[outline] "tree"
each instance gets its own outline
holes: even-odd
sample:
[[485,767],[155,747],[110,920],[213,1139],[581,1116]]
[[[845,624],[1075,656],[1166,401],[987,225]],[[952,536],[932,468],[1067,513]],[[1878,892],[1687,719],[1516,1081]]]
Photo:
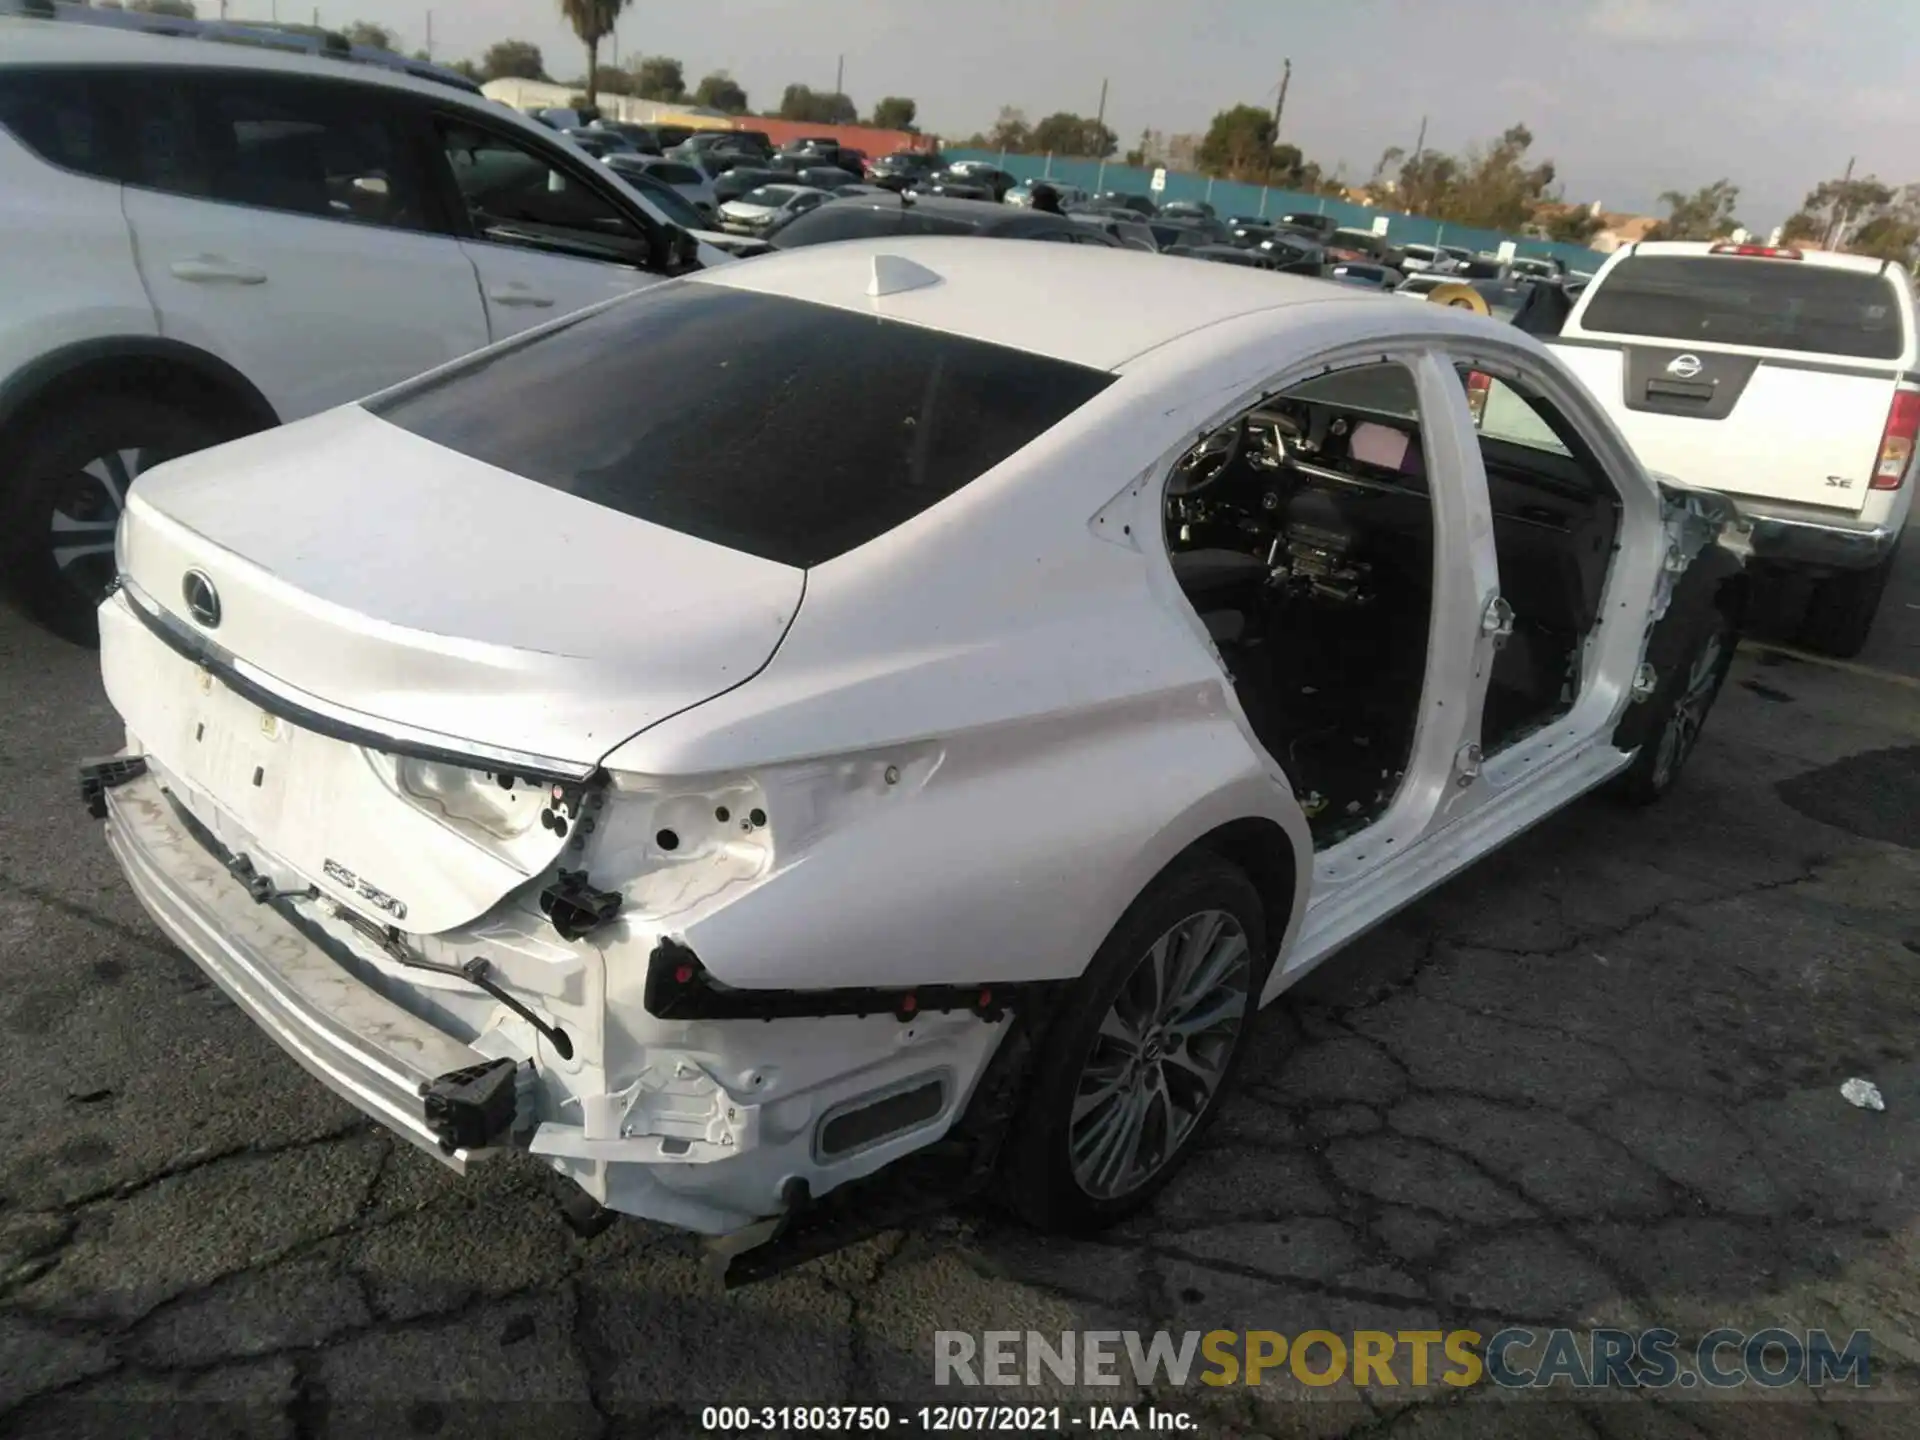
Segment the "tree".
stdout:
[[1647,240],[1709,240],[1725,238],[1740,226],[1733,212],[1739,196],[1739,187],[1723,178],[1701,188],[1691,194],[1675,191],[1664,192],[1658,199],[1670,210],[1667,218],[1650,227],[1645,236]]
[[1151,168],[1167,165],[1168,144],[1164,133],[1149,128],[1142,131],[1138,146],[1126,152],[1122,162],[1133,168]]
[[1032,131],[1021,110],[1007,105],[1000,109],[994,128],[983,138],[984,144],[980,147],[1009,153],[1026,153],[1032,149]]
[[598,45],[613,31],[620,13],[629,0],[560,0],[561,11],[587,49],[586,104],[590,108],[595,105],[597,98]]
[[[1492,141],[1457,156],[1424,148],[1410,156],[1396,146],[1383,152],[1367,183],[1370,191],[1390,187],[1399,206],[1410,212],[1457,224],[1500,231],[1519,232],[1550,206],[1565,210],[1554,188],[1556,169],[1551,161],[1529,163],[1533,136],[1527,126],[1516,123]],[[1568,219],[1559,223],[1576,230],[1585,222]]]
[[1808,194],[1801,207],[1783,226],[1783,242],[1825,246],[1911,265],[1920,246],[1920,188],[1912,185],[1896,188],[1870,176],[1859,179],[1848,177],[1824,182]]
[[1320,166],[1307,160],[1296,145],[1274,142],[1274,117],[1262,107],[1241,103],[1216,114],[1195,152],[1196,162],[1203,174],[1257,184],[1269,184],[1284,189],[1309,192],[1323,189],[1326,183]]
[[1589,206],[1565,206],[1546,216],[1542,227],[1548,240],[1585,246],[1605,225],[1605,221]]
[[355,20],[343,31],[350,44],[391,51],[397,49],[396,34],[388,27],[372,22]]
[[682,61],[666,56],[651,56],[642,59],[635,71],[635,92],[640,99],[668,102],[678,102],[684,100],[687,94]]
[[127,0],[126,8],[133,11],[180,18],[191,19],[196,17],[196,7],[192,0]]
[[521,40],[505,40],[491,45],[484,53],[479,63],[479,68],[486,80],[510,78],[544,81],[548,79],[540,49],[529,42]]
[[1203,173],[1217,177],[1262,183],[1273,147],[1275,128],[1272,115],[1262,107],[1238,104],[1215,115],[1201,143],[1197,157]]
[[486,77],[479,64],[469,59],[460,59],[449,63],[448,68],[477,83],[483,83]]
[[95,0],[96,8],[116,10],[120,10],[124,9],[123,0]]
[[917,104],[911,97],[887,96],[878,101],[873,108],[871,122],[876,128],[905,131],[912,131],[915,127]]
[[694,93],[695,103],[731,114],[746,114],[750,108],[747,93],[725,70],[712,73],[702,78]]
[[614,66],[604,66],[598,70],[597,91],[603,95],[632,96],[638,93],[638,79],[632,71]]
[[795,83],[785,87],[778,114],[781,118],[823,125],[852,124],[857,121],[857,111],[851,100],[842,93],[815,91],[807,85]]
[[1067,112],[1056,112],[1033,126],[1028,147],[1034,152],[1100,159],[1113,155],[1118,147],[1118,138],[1111,129],[1099,121]]

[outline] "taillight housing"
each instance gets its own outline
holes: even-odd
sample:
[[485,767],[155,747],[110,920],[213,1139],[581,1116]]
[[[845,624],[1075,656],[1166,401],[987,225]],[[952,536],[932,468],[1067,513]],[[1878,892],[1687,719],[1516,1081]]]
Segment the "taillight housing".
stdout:
[[1891,403],[1870,485],[1873,490],[1897,490],[1902,483],[1912,457],[1917,433],[1920,429],[1920,390],[1896,390]]
[[1466,377],[1467,398],[1470,410],[1476,429],[1482,422],[1492,383],[1491,376],[1483,372],[1469,371]]

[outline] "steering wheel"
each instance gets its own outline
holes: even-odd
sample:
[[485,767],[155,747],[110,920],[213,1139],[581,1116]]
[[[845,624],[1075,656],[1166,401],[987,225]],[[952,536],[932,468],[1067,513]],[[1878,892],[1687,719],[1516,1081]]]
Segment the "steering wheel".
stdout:
[[1201,438],[1174,466],[1169,481],[1169,494],[1175,496],[1193,495],[1214,485],[1230,470],[1239,457],[1245,445],[1248,425],[1246,417],[1241,417]]

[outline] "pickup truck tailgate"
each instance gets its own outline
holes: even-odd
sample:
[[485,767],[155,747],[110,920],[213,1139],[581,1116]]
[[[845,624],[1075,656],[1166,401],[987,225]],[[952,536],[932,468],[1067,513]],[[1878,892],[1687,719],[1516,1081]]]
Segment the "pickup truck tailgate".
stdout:
[[1647,467],[1694,484],[1738,494],[1856,512],[1865,504],[1898,379],[1895,371],[1858,371],[1708,348],[1581,341],[1555,343],[1557,353],[1603,403]]
[[1630,247],[1603,266],[1552,345],[1588,386],[1649,468],[1722,493],[1859,516],[1884,460],[1892,473],[1877,476],[1881,486],[1899,487],[1911,456],[1913,402],[1899,406],[1904,431],[1883,457],[1897,392],[1915,366],[1914,301],[1904,273],[1870,257],[1732,242],[1711,244],[1660,242]]

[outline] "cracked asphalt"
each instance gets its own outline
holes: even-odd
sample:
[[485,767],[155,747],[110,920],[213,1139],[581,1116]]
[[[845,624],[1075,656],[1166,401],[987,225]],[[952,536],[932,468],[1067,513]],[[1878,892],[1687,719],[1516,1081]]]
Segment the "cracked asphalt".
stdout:
[[[463,1181],[371,1126],[292,1065],[148,925],[74,797],[71,761],[117,742],[92,659],[0,611],[0,678],[12,717],[0,746],[0,1432],[21,1435],[700,1434],[702,1404],[1062,1398],[1050,1391],[937,1393],[931,1384],[934,1330],[1475,1329],[1667,1325],[1691,1340],[1720,1325],[1873,1332],[1871,1389],[1525,1395],[1490,1388],[1306,1389],[1277,1373],[1256,1389],[1163,1391],[1148,1397],[1203,1418],[1204,1434],[1273,1436],[1898,1437],[1920,1433],[1920,852],[1920,589],[1910,560],[1862,667],[1827,666],[1751,647],[1743,654],[1680,791],[1650,812],[1585,801],[1347,950],[1260,1021],[1241,1091],[1192,1165],[1146,1215],[1094,1241],[1047,1240],[985,1210],[887,1235],[732,1295],[705,1279],[690,1240],[635,1222],[583,1239],[560,1221],[556,1182],[531,1161],[491,1164]],[[1851,1075],[1879,1085],[1885,1113],[1853,1109],[1839,1093]]]

